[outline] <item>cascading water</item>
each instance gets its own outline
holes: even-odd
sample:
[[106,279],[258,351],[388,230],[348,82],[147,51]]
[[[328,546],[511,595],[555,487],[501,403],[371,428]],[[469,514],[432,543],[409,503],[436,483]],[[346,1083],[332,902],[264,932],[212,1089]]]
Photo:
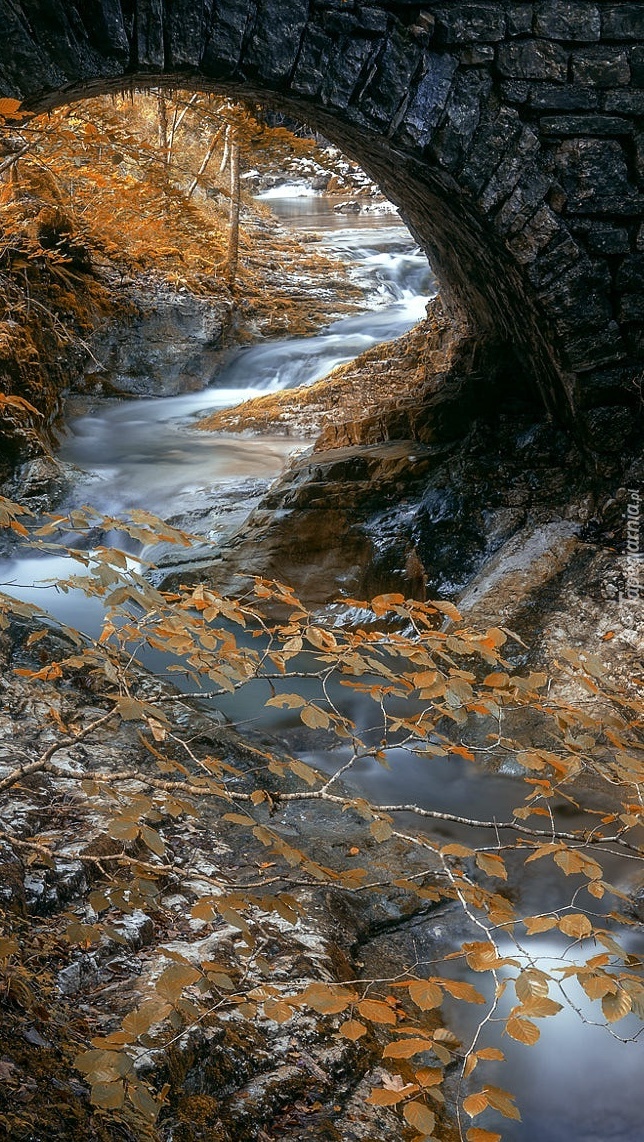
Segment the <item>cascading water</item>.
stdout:
[[[387,216],[370,217],[366,225],[339,217],[324,199],[309,199],[309,222],[323,231],[322,244],[338,253],[350,266],[371,300],[371,307],[361,314],[337,321],[315,337],[270,341],[234,351],[215,377],[205,376],[203,389],[178,396],[130,401],[102,400],[87,414],[70,419],[60,449],[60,458],[85,473],[60,509],[61,513],[85,503],[113,517],[137,507],[183,522],[190,513],[190,526],[209,540],[201,555],[207,555],[239,527],[293,452],[306,444],[299,439],[195,432],[195,422],[217,409],[228,408],[263,392],[310,384],[377,343],[400,336],[423,316],[427,302],[437,289],[426,259],[404,227]],[[48,609],[56,618],[96,635],[103,616],[100,603],[76,591],[64,593],[43,585],[51,579],[81,574],[84,568],[62,556],[35,556],[4,561],[0,586]],[[296,199],[282,204],[276,199],[272,204],[286,221]],[[301,211],[296,224],[307,227]],[[95,536],[95,543],[105,542],[105,537]]]

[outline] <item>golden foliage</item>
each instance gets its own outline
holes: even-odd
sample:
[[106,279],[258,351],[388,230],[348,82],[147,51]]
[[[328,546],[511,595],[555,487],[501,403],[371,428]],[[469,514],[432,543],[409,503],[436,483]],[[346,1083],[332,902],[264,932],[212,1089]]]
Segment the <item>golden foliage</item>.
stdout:
[[[264,333],[309,333],[327,317],[331,293],[333,313],[352,303],[358,295],[338,265],[280,232],[266,210],[242,194],[239,263],[235,283],[227,279],[229,191],[222,165],[225,126],[233,125],[241,142],[243,162],[254,164],[272,154],[309,153],[314,144],[281,128],[274,130],[258,122],[246,108],[211,95],[190,96],[180,92],[163,98],[167,117],[165,147],[160,147],[157,96],[91,99],[58,109],[41,118],[21,115],[13,100],[0,101],[0,207],[0,394],[0,430],[8,460],[48,450],[52,426],[60,411],[61,393],[91,354],[86,340],[107,317],[115,319],[132,310],[126,285],[138,278],[152,291],[159,282],[201,296],[219,299],[241,310],[240,337],[249,324]],[[284,264],[312,279],[311,289],[288,289]]]
[[[520,1114],[509,1092],[488,1082],[468,1093],[469,1075],[504,1056],[494,1046],[461,1043],[439,1020],[446,997],[483,1007],[482,1029],[489,1018],[503,1019],[506,1035],[529,1047],[540,1039],[538,1020],[556,1016],[569,1000],[564,988],[554,1001],[549,990],[575,978],[609,1025],[644,1011],[643,964],[616,940],[621,917],[597,917],[595,890],[618,894],[604,878],[603,857],[623,850],[641,857],[637,833],[640,817],[632,813],[644,782],[643,697],[638,679],[626,688],[602,676],[593,657],[568,659],[550,686],[542,673],[514,673],[504,652],[513,635],[498,628],[471,630],[451,604],[413,602],[393,593],[353,603],[372,619],[362,627],[326,630],[284,584],[260,580],[245,599],[224,598],[203,585],[165,595],[116,547],[93,551],[94,566],[81,588],[103,600],[108,617],[100,640],[79,639],[71,652],[19,670],[33,687],[56,688],[75,676],[91,676],[105,709],[95,726],[137,723],[152,762],[149,772],[89,775],[83,790],[108,818],[108,835],[120,844],[113,871],[91,895],[98,921],[70,920],[67,939],[91,947],[112,915],[145,901],[142,877],[153,886],[173,865],[166,837],[171,822],[199,814],[205,802],[220,805],[222,819],[253,837],[267,850],[267,867],[282,864],[277,891],[233,885],[193,899],[191,914],[214,928],[224,922],[240,933],[246,949],[256,949],[263,915],[295,924],[305,908],[289,881],[353,892],[367,890],[370,882],[366,869],[326,866],[279,830],[280,811],[289,804],[318,802],[360,815],[377,843],[395,842],[438,862],[443,877],[428,886],[426,876],[395,882],[423,898],[456,900],[482,931],[483,939],[467,940],[444,960],[456,961],[466,978],[410,970],[391,981],[312,981],[299,989],[293,982],[240,985],[239,964],[189,963],[175,952],[155,983],[156,997],[127,1013],[116,1032],[95,1039],[78,1054],[77,1065],[91,1083],[94,1104],[116,1113],[128,1107],[151,1123],[162,1105],[133,1072],[132,1057],[155,1024],[173,1034],[223,1006],[283,1023],[307,1008],[329,1021],[330,1032],[352,1043],[373,1042],[395,1073],[370,1096],[372,1105],[398,1108],[404,1121],[428,1138],[442,1114],[443,1068],[460,1061],[462,1107],[471,1119],[489,1110],[516,1120]],[[299,716],[312,735],[335,733],[351,752],[344,773],[361,757],[385,757],[400,747],[426,758],[427,743],[440,754],[487,763],[475,728],[488,725],[490,715],[480,696],[491,693],[497,709],[495,751],[525,768],[525,806],[543,799],[553,815],[543,828],[528,824],[519,807],[508,820],[453,819],[472,829],[472,845],[439,842],[431,825],[451,816],[415,805],[374,805],[295,758],[258,748],[256,788],[243,792],[233,767],[184,743],[162,701],[140,694],[131,656],[143,642],[168,653],[196,684],[208,684],[211,694],[231,694],[264,679],[268,704]],[[190,544],[191,538],[142,511],[123,522],[83,509],[37,528],[40,544],[60,530],[77,534],[118,529],[141,543]],[[541,861],[550,858],[563,879],[576,878],[567,903],[541,916],[525,915],[504,883],[512,860],[538,876]],[[525,939],[550,929],[579,946],[579,955],[542,968],[525,950]],[[535,779],[522,740],[498,729],[499,717],[516,726],[516,711],[527,711],[549,748],[538,748],[541,775]],[[361,736],[343,702],[358,678],[369,681],[361,691],[380,719],[374,738]],[[594,712],[557,697],[559,683],[591,676],[598,685]],[[57,750],[95,730],[70,728],[57,716],[55,744],[30,764],[29,773],[53,764]],[[584,803],[580,772],[604,789],[607,805],[628,805],[627,823]],[[1,969],[9,974],[24,951],[9,930],[0,943]],[[30,518],[18,504],[0,503],[4,525],[29,534]],[[1,596],[1,622],[6,626],[14,615],[35,616],[35,609]],[[54,860],[57,842],[32,843],[33,862]],[[571,830],[557,808],[572,802],[581,822]],[[472,1126],[467,1142],[484,1142],[501,1136]],[[511,980],[519,1003],[505,1011],[501,1002]],[[473,986],[467,970],[493,980],[492,990]],[[23,765],[0,784],[7,791],[24,778]],[[415,816],[418,829],[399,825],[402,810]],[[300,788],[279,786],[287,769]],[[42,648],[42,628],[35,628],[31,644]],[[306,698],[297,690],[303,673],[309,682]],[[482,828],[492,829],[492,840],[481,842]],[[400,715],[400,700],[410,704],[407,718]],[[134,777],[140,792],[127,792]]]

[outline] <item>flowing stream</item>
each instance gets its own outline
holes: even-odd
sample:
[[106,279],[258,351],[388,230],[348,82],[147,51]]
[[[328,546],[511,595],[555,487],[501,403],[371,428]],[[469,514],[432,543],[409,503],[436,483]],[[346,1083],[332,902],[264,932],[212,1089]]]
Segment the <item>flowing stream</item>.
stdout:
[[[426,260],[395,216],[339,216],[322,197],[271,197],[271,208],[289,225],[322,232],[322,245],[337,250],[369,293],[371,305],[363,314],[338,321],[315,337],[263,343],[235,351],[215,377],[204,375],[204,388],[180,396],[132,401],[102,400],[93,410],[70,420],[59,453],[86,474],[60,511],[86,503],[114,516],[137,507],[180,521],[197,511],[211,549],[236,530],[291,454],[305,443],[293,438],[234,436],[193,431],[195,421],[216,409],[226,408],[257,394],[315,381],[377,342],[402,334],[423,316],[427,299],[436,290]],[[524,1122],[504,1124],[504,1138],[518,1142],[633,1142],[642,1136],[637,1088],[643,1062],[642,1046],[624,1045],[600,1027],[586,1025],[567,1007],[554,1019],[543,1020],[540,1044],[529,1049],[500,1034],[499,1024],[492,1024],[486,1042],[498,1041],[509,1061],[486,1070],[484,1078],[516,1093]],[[482,774],[463,759],[423,761],[401,752],[390,771],[366,761],[352,775],[365,795],[384,802],[406,800],[451,812],[508,818],[519,797],[513,774]],[[44,607],[60,621],[97,635],[102,621],[102,604],[76,590],[63,593],[47,583],[79,572],[79,565],[60,554],[6,559],[0,566],[0,588]],[[556,906],[557,883],[545,872],[524,895],[523,906],[536,912]],[[286,736],[300,725],[296,715],[271,709],[270,731]],[[457,946],[464,936],[428,919],[429,940]],[[342,760],[342,753],[309,752],[302,755],[315,765],[332,771]],[[235,720],[252,719],[261,703],[251,688],[243,706],[236,697]],[[550,957],[561,954],[563,944],[545,935],[539,945],[540,965],[548,969]],[[451,1013],[456,1027],[466,1034],[469,1014],[462,1003]],[[567,989],[588,1019],[592,1013],[580,990],[569,984]],[[620,1038],[635,1032],[635,1021],[629,1018],[616,1026]],[[445,835],[465,840],[459,826],[446,826]],[[617,862],[612,878],[627,883],[628,876]],[[476,1123],[496,1130],[499,1121],[485,1116]],[[152,656],[147,665],[158,670],[164,666]],[[593,944],[581,952],[589,957],[599,950]]]
[[[437,290],[426,259],[397,217],[373,215],[348,221],[321,198],[273,200],[271,206],[285,222],[322,232],[321,246],[340,254],[369,296],[370,306],[364,313],[339,320],[314,337],[268,341],[234,351],[215,376],[203,375],[203,388],[179,396],[137,400],[102,399],[88,413],[69,418],[58,456],[84,473],[59,509],[61,513],[89,502],[97,510],[116,517],[138,507],[185,525],[208,540],[204,555],[238,529],[292,453],[309,444],[299,439],[196,432],[193,424],[215,410],[231,407],[260,394],[314,382],[377,343],[402,335],[424,315],[426,302]],[[62,555],[33,555],[4,561],[0,566],[0,588],[44,607],[59,620],[95,636],[100,629],[103,613],[99,600],[86,598],[80,591],[61,592],[46,585],[59,578],[82,574],[82,566]]]

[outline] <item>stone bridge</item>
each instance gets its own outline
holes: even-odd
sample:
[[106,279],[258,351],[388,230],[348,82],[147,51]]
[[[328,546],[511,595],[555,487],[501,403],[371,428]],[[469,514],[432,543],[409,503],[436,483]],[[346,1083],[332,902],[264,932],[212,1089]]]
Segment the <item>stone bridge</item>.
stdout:
[[363,166],[398,206],[429,256],[450,305],[503,355],[511,348],[517,386],[535,380],[553,414],[584,423],[594,449],[637,419],[644,365],[644,0],[495,0],[491,2],[381,0],[0,0],[0,92],[37,109],[116,89],[159,84],[222,91],[280,109],[320,130]]

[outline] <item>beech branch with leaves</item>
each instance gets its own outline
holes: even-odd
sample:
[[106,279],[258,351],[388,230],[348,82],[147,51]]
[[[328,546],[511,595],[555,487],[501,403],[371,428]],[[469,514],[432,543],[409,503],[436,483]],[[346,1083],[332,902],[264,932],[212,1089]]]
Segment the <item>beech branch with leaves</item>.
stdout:
[[[232,599],[202,585],[169,593],[151,586],[145,566],[116,547],[66,549],[84,568],[83,575],[59,585],[100,598],[105,608],[104,628],[97,640],[68,631],[69,650],[16,674],[57,711],[56,694],[71,683],[89,680],[105,712],[86,725],[69,725],[52,712],[57,739],[36,757],[20,756],[0,784],[4,796],[42,769],[56,774],[60,750],[129,723],[137,727],[149,764],[137,769],[86,765],[77,771],[78,787],[104,821],[115,850],[98,855],[77,852],[103,879],[75,909],[67,930],[69,942],[91,947],[114,929],[115,916],[145,905],[161,884],[188,876],[167,836],[171,825],[217,811],[223,827],[239,829],[266,851],[266,872],[253,879],[224,869],[201,876],[190,914],[213,930],[225,924],[240,933],[243,955],[237,964],[196,963],[166,948],[168,963],[154,984],[155,995],[124,1017],[119,1030],[95,1037],[76,1059],[97,1106],[118,1111],[126,1104],[153,1123],[169,1092],[153,1092],[135,1065],[142,1053],[160,1056],[176,1038],[230,1010],[287,1024],[297,1012],[311,1010],[329,1019],[330,1033],[351,1042],[374,1038],[389,1077],[369,1097],[374,1106],[395,1107],[419,1139],[432,1139],[452,1119],[466,1142],[492,1142],[502,1135],[474,1124],[485,1111],[516,1119],[520,1113],[510,1092],[472,1076],[503,1057],[499,1048],[485,1043],[486,1029],[501,1019],[508,1037],[530,1046],[540,1039],[539,1022],[573,1006],[565,981],[575,979],[609,1031],[630,1013],[644,1017],[643,962],[627,948],[632,916],[618,908],[628,899],[604,869],[617,855],[643,862],[640,833],[644,811],[644,679],[619,683],[607,678],[600,654],[566,652],[554,674],[511,667],[512,656],[526,647],[515,633],[502,627],[472,630],[451,603],[405,600],[399,593],[343,602],[352,625],[332,630],[302,605],[287,585],[258,579],[245,597]],[[478,935],[433,963],[413,963],[392,978],[308,982],[257,980],[249,964],[263,953],[266,917],[296,926],[307,908],[307,892],[320,885],[352,897],[382,890],[383,881],[366,867],[329,867],[282,828],[290,806],[315,802],[362,822],[375,846],[394,842],[424,864],[407,875],[404,856],[391,883],[431,909],[456,904]],[[357,790],[353,771],[360,760],[395,766],[400,750],[430,766],[439,758],[488,771],[501,764],[515,773],[518,805],[507,819],[479,819],[405,802],[379,805]],[[152,682],[136,661],[144,647],[162,653],[188,689],[210,704],[226,694],[233,711],[239,693],[252,686],[255,704],[295,722],[336,771],[323,773],[297,755],[248,737],[248,774],[185,734],[179,713],[199,700]],[[120,531],[143,546],[161,541],[189,545],[193,538],[142,511],[123,522],[83,508],[36,527],[25,508],[5,500],[0,505],[0,522],[25,540],[60,551],[61,537]],[[517,878],[537,875],[544,860],[561,875],[564,888],[550,910],[534,915],[522,907]],[[55,623],[36,608],[5,595],[0,596],[0,626],[28,623],[28,644],[45,646]],[[440,1015],[446,999],[473,1005],[484,1012],[468,1042],[461,1042]],[[35,862],[55,863],[61,849],[55,836],[19,836],[7,828],[2,836]],[[3,970],[9,973],[30,948],[9,933],[0,943]],[[542,967],[535,938],[550,930],[561,942],[561,955]],[[445,1098],[445,1081],[455,1063],[460,1067],[456,1107]],[[434,826],[449,821],[472,838],[445,842]],[[515,995],[509,1011],[500,1003],[505,992]]]

